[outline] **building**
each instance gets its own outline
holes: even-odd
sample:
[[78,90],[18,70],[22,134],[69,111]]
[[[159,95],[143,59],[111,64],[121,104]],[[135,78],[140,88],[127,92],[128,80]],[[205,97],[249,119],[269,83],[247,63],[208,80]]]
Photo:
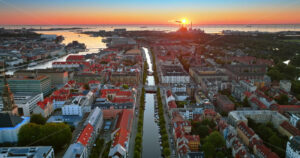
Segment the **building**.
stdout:
[[[43,96],[49,95],[51,92],[51,79],[47,76],[43,75],[39,75],[37,76],[22,76],[11,78],[10,77],[7,81],[10,87],[10,90],[14,93],[43,93]],[[4,81],[0,80],[0,91],[3,91],[3,82]]]
[[29,117],[21,117],[7,113],[0,113],[0,143],[4,143],[7,142],[12,143],[16,143],[18,140],[18,133],[21,127],[26,124],[29,123],[30,119]]
[[40,114],[44,117],[46,118],[50,116],[54,110],[53,107],[53,103],[52,99],[48,98],[46,98],[42,101],[38,102],[36,107],[33,109],[33,113],[36,114]]
[[270,107],[271,110],[279,111],[277,112],[284,114],[282,113],[289,112],[295,112],[299,113],[300,111],[300,105],[284,105],[272,104]]
[[291,81],[287,80],[280,80],[279,87],[280,85],[280,89],[284,90],[284,91],[289,93],[291,91],[291,87],[292,85]]
[[73,62],[69,62],[65,61],[67,62],[53,62],[52,65],[53,68],[58,68],[67,69],[82,68],[80,67],[85,66],[89,67],[90,65],[90,63],[88,62],[77,62],[79,61]]
[[97,107],[95,108],[94,108],[92,112],[89,115],[85,123],[85,125],[90,124],[93,126],[94,130],[97,134],[99,133],[103,124],[103,114],[101,109]]
[[161,71],[160,72],[161,82],[165,84],[186,84],[190,83],[190,77],[188,73],[186,73],[184,69],[180,66],[173,65],[171,66],[163,65],[161,66],[160,67]]
[[250,142],[250,140],[254,137],[258,137],[254,131],[250,128],[249,128],[245,122],[241,122],[237,125],[236,130],[237,128],[237,133],[238,135],[247,146],[249,146]]
[[88,155],[86,147],[84,146],[80,143],[74,143],[70,145],[67,150],[63,157],[64,158],[88,158]]
[[133,119],[134,115],[133,111],[131,110],[124,109],[120,114],[116,127],[116,129],[113,133],[113,139],[112,146],[109,152],[109,157],[127,157],[131,132],[132,124]]
[[[0,80],[4,83],[0,85],[1,87],[2,85],[2,100],[3,106],[2,111],[5,112],[16,114],[18,114],[17,107],[14,102],[14,98],[13,94],[10,89],[10,87],[7,81],[5,73],[3,75],[3,80],[4,81]],[[5,71],[5,66],[4,68],[4,73]]]
[[225,95],[217,95],[217,104],[219,108],[220,109],[225,112],[229,112],[233,110],[234,110],[235,106],[233,102]]
[[85,56],[83,55],[69,55],[66,59],[66,61],[71,62],[84,62],[85,60]]
[[113,72],[110,76],[110,82],[113,84],[117,84],[121,85],[124,84],[133,85],[137,85],[140,81],[140,73],[138,72]]
[[288,121],[288,119],[276,111],[264,110],[244,110],[242,111],[231,111],[228,115],[228,123],[235,127],[241,122],[246,122],[244,123],[248,124],[248,119],[246,118],[250,118],[256,122],[261,123],[272,122],[275,128],[278,128],[282,122],[287,121]]
[[283,135],[287,136],[289,138],[293,136],[297,136],[298,134],[300,137],[300,130],[293,126],[287,121],[285,121],[281,123],[278,129],[279,132]]
[[77,140],[77,143],[79,143],[86,147],[87,148],[87,152],[89,153],[93,145],[95,139],[97,135],[94,133],[94,129],[92,125],[91,124],[87,124],[83,130],[80,134]]
[[190,67],[189,71],[189,75],[190,73],[191,77],[193,77],[196,82],[202,85],[204,85],[205,84],[203,80],[206,79],[212,79],[220,81],[228,81],[228,75],[227,75],[222,71],[213,67]]
[[294,136],[296,137],[291,137],[289,141],[287,142],[286,153],[286,158],[296,158],[300,157],[300,136]]
[[299,121],[300,119],[300,114],[291,114],[290,119],[291,126],[292,125],[295,127],[297,127],[300,128],[298,127],[300,123]]
[[68,72],[62,69],[38,69],[34,70],[19,70],[14,73],[15,76],[28,76],[37,74],[41,75],[45,75],[49,77],[51,81],[51,86],[63,85],[67,83],[69,79]]
[[[33,113],[33,109],[36,107],[38,102],[43,100],[43,94],[41,93],[15,93],[14,96],[14,101],[18,108],[18,113],[19,115],[28,117],[29,116]],[[2,98],[0,98],[0,111],[2,110],[3,106]]]
[[29,146],[27,147],[1,147],[0,150],[0,157],[3,158],[17,158],[15,157],[22,158],[53,158],[55,157],[54,153],[54,149],[50,146]]
[[225,66],[226,70],[226,72],[231,79],[236,80],[246,80],[255,79],[259,79],[263,80],[265,75],[267,71],[267,65],[263,64],[230,64],[232,65],[227,65]]
[[83,116],[84,113],[89,112],[90,112],[91,108],[91,102],[92,100],[86,96],[76,96],[65,102],[65,103],[62,107],[62,114],[65,115],[74,115]]

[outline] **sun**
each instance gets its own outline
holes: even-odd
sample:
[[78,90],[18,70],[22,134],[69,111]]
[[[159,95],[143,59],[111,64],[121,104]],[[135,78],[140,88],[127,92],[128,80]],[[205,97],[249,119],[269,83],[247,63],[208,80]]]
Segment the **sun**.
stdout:
[[181,23],[183,24],[187,24],[188,23],[187,19],[181,19]]

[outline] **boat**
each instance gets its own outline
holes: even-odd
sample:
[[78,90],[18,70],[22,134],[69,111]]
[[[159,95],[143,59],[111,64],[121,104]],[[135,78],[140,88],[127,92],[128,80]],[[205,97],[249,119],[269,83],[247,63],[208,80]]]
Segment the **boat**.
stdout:
[[37,65],[37,63],[36,62],[32,62],[27,65],[30,67],[32,67]]

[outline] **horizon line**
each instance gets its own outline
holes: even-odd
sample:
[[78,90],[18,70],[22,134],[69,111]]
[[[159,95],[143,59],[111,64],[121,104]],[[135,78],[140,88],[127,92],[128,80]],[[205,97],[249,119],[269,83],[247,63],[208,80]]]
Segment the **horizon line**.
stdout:
[[[127,24],[123,23],[125,24],[0,24],[0,26],[77,26],[75,25],[80,26],[80,25],[84,26],[107,25],[147,25],[151,26],[155,25],[170,26],[178,26],[178,24],[143,24],[139,23],[135,24]],[[218,24],[191,24],[194,26],[199,26],[216,25],[300,25],[300,21],[299,23],[256,23],[248,24],[238,23],[226,24],[222,23]],[[187,26],[190,26],[190,24],[187,24]]]

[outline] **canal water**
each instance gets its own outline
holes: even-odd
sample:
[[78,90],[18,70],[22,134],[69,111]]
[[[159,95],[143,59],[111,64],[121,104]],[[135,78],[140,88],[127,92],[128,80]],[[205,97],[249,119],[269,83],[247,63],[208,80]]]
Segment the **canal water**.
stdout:
[[[158,125],[155,121],[154,115],[155,113],[155,94],[151,93],[146,93],[145,96],[145,109],[144,114],[143,135],[143,146],[142,157],[145,158],[157,158],[161,157],[161,153],[159,139],[159,130]],[[143,48],[144,52],[145,53],[148,66],[149,66],[148,70],[152,75],[153,70],[152,63],[150,56],[149,51],[147,48]],[[155,83],[153,75],[147,77],[147,85],[155,85]]]

